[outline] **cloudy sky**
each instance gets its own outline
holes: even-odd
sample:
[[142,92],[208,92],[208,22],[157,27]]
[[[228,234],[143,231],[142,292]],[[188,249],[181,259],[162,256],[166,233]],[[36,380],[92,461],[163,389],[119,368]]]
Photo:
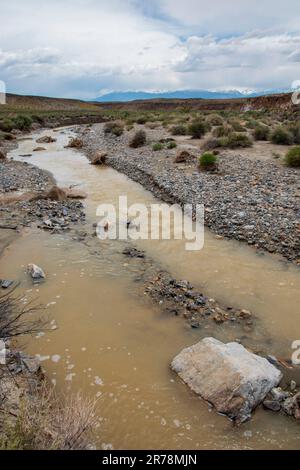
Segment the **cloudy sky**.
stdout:
[[225,0],[25,0],[0,0],[0,79],[6,82],[8,92],[91,99],[109,91],[136,90],[159,91],[182,89],[251,89],[289,88],[294,80],[300,80],[300,0]]

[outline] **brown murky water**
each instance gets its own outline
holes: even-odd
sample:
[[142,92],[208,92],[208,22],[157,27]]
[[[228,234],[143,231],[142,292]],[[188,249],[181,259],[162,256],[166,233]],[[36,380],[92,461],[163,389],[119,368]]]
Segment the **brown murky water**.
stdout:
[[[192,330],[180,319],[162,315],[138,289],[135,280],[139,270],[134,261],[128,260],[121,254],[123,245],[120,241],[96,241],[93,247],[74,241],[62,234],[52,235],[33,229],[28,231],[7,250],[1,260],[1,274],[21,281],[20,291],[25,292],[28,299],[36,297],[46,305],[53,331],[32,339],[25,345],[29,352],[40,355],[47,373],[60,392],[82,390],[99,398],[97,437],[99,448],[132,449],[146,448],[167,449],[225,449],[300,448],[300,429],[297,423],[283,416],[258,410],[251,421],[236,429],[230,421],[210,410],[207,404],[194,395],[169,369],[170,359],[182,349],[209,334],[205,329]],[[186,278],[226,305],[236,305],[253,311],[266,338],[270,353],[290,357],[292,340],[300,338],[299,316],[300,278],[299,270],[269,255],[259,256],[251,249],[235,242],[218,240],[208,231],[205,238],[205,248],[200,252],[186,252],[183,241],[145,241],[137,243],[178,278]],[[97,220],[95,213],[97,205],[102,202],[117,202],[119,194],[127,194],[129,202],[142,202],[148,204],[156,201],[152,195],[137,184],[110,168],[98,168],[90,165],[83,155],[70,149],[63,149],[72,130],[52,133],[58,138],[56,143],[46,145],[47,152],[35,152],[29,161],[52,172],[60,185],[79,184],[89,195],[85,202],[89,226]],[[43,267],[47,275],[46,282],[34,288],[26,273],[26,266],[31,261]],[[11,156],[22,159],[17,155],[31,153],[35,141],[23,140]],[[216,327],[214,336],[222,338],[223,330]]]

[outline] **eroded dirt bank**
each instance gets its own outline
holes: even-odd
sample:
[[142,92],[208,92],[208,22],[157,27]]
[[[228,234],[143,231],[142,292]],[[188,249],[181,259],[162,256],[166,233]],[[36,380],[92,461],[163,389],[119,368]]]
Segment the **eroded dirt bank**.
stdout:
[[141,184],[167,203],[178,203],[182,205],[186,203],[203,203],[205,207],[205,225],[219,235],[245,242],[257,249],[279,254],[291,261],[299,263],[300,255],[300,237],[299,170],[279,166],[271,161],[260,161],[247,158],[247,152],[242,156],[222,156],[222,151],[219,157],[220,171],[216,174],[199,171],[197,157],[187,163],[177,164],[173,162],[178,149],[153,152],[152,143],[168,137],[162,128],[152,130],[147,128],[147,144],[137,149],[129,148],[129,142],[135,130],[127,131],[119,137],[104,133],[102,123],[80,132],[88,156],[92,158],[97,150],[108,152],[107,163]]

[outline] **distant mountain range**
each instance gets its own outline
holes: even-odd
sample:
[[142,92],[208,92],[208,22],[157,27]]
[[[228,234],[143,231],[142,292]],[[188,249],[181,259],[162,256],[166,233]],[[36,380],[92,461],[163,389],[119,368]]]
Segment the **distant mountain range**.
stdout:
[[272,90],[266,90],[258,92],[256,91],[251,91],[241,92],[237,90],[221,91],[197,90],[179,90],[171,92],[154,92],[136,91],[112,92],[102,95],[94,100],[98,102],[124,102],[138,100],[161,99],[233,99],[249,97],[253,97],[287,92],[290,90],[274,89]]

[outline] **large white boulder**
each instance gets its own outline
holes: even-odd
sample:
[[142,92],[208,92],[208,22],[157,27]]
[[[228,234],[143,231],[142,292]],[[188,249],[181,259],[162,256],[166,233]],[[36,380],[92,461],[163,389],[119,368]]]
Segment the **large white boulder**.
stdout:
[[241,344],[234,342],[225,344],[212,337],[208,337],[190,347],[184,349],[172,360],[171,367],[193,391],[215,406],[218,412],[226,414],[238,423],[245,421],[251,417],[252,410],[263,401],[270,390],[278,385],[282,377],[282,373],[265,359],[248,351]]

